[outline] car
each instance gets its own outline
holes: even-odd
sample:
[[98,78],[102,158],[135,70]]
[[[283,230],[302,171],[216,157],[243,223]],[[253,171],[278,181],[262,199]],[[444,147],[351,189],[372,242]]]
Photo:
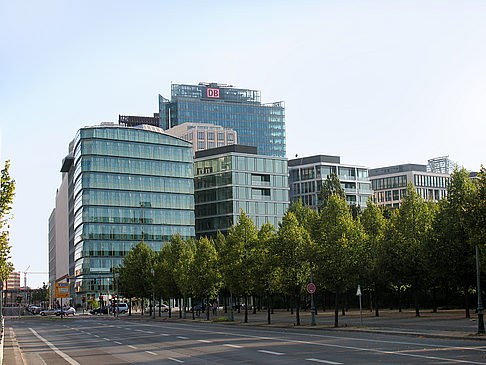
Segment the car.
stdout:
[[31,313],[34,314],[39,314],[42,309],[41,307],[33,305],[30,305],[27,310]]
[[[62,308],[62,314],[67,316],[70,315],[70,314],[74,316],[76,312],[75,308],[71,307],[66,307]],[[58,309],[55,314],[57,315],[55,316],[60,316],[61,314],[61,309]]]
[[91,310],[90,313],[91,314],[108,314],[108,307],[104,306],[105,307],[99,307]]
[[118,313],[122,314],[127,313],[129,308],[128,309],[128,304],[124,302],[121,302],[116,305],[116,306],[118,309]]
[[[169,311],[169,307],[165,304],[160,304],[162,305],[157,304],[155,307],[156,314],[159,310],[159,306],[161,312],[167,312]],[[145,311],[147,313],[151,312],[150,311],[150,306],[146,306]]]
[[57,311],[54,309],[43,309],[45,310],[41,310],[40,313],[41,316],[55,315]]

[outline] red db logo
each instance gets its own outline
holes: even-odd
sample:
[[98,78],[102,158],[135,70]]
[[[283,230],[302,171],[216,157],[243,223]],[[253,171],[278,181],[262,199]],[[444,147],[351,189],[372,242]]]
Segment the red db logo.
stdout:
[[207,88],[207,97],[210,98],[219,98],[220,96],[220,90],[216,88]]

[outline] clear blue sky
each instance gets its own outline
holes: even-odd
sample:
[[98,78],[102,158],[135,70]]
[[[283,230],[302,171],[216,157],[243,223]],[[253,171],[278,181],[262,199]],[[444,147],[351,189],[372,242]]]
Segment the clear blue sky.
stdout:
[[[286,104],[287,148],[289,157],[322,154],[341,155],[341,162],[376,167],[404,163],[426,163],[428,158],[447,155],[470,170],[477,170],[486,160],[486,2],[479,1],[114,1],[9,1],[0,1],[0,162],[10,158],[17,186],[11,234],[13,261],[17,270],[48,271],[47,224],[61,176],[59,170],[69,142],[80,127],[106,121],[116,121],[118,114],[150,115],[157,110],[157,93],[170,97],[170,83],[193,83],[212,81],[261,90],[263,102],[284,100]],[[47,275],[30,275],[27,283],[36,286],[47,280]]]

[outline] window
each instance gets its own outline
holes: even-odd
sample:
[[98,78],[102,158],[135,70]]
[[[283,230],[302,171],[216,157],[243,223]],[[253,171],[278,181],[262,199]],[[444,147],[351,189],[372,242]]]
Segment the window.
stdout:
[[214,141],[208,141],[208,148],[214,148],[215,146],[214,145]]
[[224,133],[218,133],[217,135],[218,141],[224,141]]
[[234,135],[232,133],[228,133],[227,138],[228,141],[234,141]]
[[208,132],[208,140],[214,140],[214,132]]
[[205,147],[205,142],[203,141],[198,141],[198,149],[204,149]]
[[198,132],[198,139],[205,139],[205,133],[203,132]]

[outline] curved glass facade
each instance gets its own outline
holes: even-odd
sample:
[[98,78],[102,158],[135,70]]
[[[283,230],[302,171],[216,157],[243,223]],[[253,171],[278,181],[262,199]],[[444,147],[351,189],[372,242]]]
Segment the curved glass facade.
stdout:
[[70,167],[72,199],[72,247],[73,261],[70,269],[74,282],[75,292],[79,295],[97,296],[112,290],[112,269],[119,265],[128,251],[137,243],[143,240],[157,252],[175,234],[180,234],[184,238],[195,237],[193,159],[192,144],[175,137],[154,130],[116,126],[83,127],[78,133],[73,143],[74,164]]

